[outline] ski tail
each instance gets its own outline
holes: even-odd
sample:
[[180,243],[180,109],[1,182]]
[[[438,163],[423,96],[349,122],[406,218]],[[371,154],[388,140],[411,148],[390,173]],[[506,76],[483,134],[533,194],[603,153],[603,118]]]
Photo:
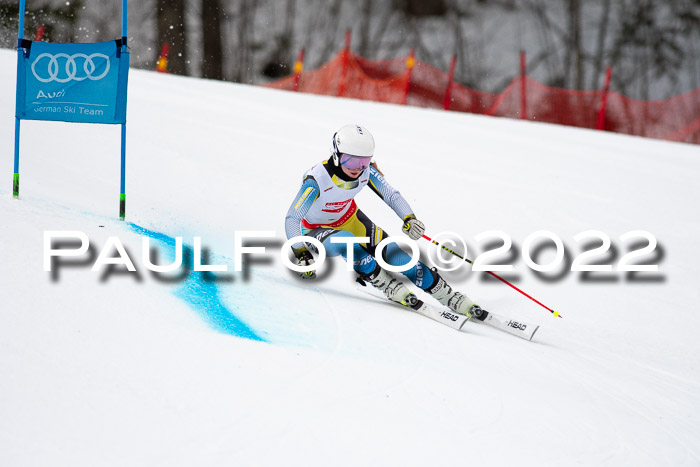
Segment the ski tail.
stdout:
[[489,311],[487,316],[483,322],[484,324],[529,341],[531,341],[534,335],[539,328],[539,325],[534,325],[501,316]]

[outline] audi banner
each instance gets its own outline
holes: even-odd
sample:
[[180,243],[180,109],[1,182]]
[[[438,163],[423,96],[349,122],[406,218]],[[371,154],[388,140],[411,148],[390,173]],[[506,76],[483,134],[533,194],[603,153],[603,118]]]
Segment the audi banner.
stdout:
[[30,120],[44,120],[89,123],[120,124],[126,122],[126,95],[128,76],[129,54],[120,52],[119,44],[115,41],[96,43],[58,43],[32,42],[19,60],[17,84],[16,116],[21,119]]

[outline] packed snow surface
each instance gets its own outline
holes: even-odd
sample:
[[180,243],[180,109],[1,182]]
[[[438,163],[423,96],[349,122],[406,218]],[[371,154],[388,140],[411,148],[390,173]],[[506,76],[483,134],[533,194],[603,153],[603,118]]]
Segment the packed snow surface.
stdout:
[[[21,123],[21,198],[13,200],[11,186],[14,122],[15,54],[0,50],[0,135],[4,175],[0,188],[0,466],[184,465],[397,465],[523,465],[700,466],[700,374],[699,253],[700,148],[693,146],[557,126],[309,95],[132,70],[128,106],[126,222],[119,221],[120,127],[25,121]],[[466,264],[445,277],[485,308],[541,327],[531,343],[473,322],[460,332],[362,293],[342,259],[328,259],[315,282],[300,280],[280,262],[284,216],[298,189],[304,170],[327,157],[333,131],[350,122],[370,128],[377,143],[375,158],[390,183],[401,191],[432,236],[447,230],[466,238],[471,258],[502,243],[493,236],[475,238],[482,232],[499,230],[513,239],[513,247],[490,262],[513,264],[515,271],[500,273],[546,305],[561,312],[563,319]],[[142,241],[147,238],[161,265],[175,259],[175,237],[181,237],[190,259],[198,236],[205,264],[227,266],[228,272],[151,274],[142,261]],[[554,233],[565,245],[565,265],[538,275],[521,255],[527,236],[542,229]],[[77,258],[60,258],[50,273],[43,270],[46,231],[80,231],[90,239],[90,251]],[[602,244],[600,239],[574,237],[593,229],[611,238],[611,249],[589,261],[612,265],[613,272],[583,274],[566,270],[580,253]],[[659,243],[637,261],[660,266],[658,271],[629,274],[615,270],[622,256],[649,243],[642,238],[620,239],[624,233],[647,230]],[[368,189],[356,199],[365,213],[392,235],[401,236],[401,220]],[[245,256],[244,272],[234,272],[235,232],[274,231],[276,236],[249,241],[246,246],[264,246],[267,253]],[[113,236],[123,245],[138,272],[119,266],[90,269],[101,253],[117,257]],[[555,257],[551,241],[531,255],[542,265]],[[423,241],[424,256],[436,248]]]

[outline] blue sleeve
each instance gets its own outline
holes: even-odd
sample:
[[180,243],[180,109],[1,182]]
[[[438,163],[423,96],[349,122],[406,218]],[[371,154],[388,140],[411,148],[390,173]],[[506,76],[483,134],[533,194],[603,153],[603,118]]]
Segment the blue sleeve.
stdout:
[[407,202],[400,193],[400,192],[387,183],[383,176],[378,171],[375,167],[370,166],[370,172],[369,187],[403,220],[408,215],[413,213],[413,211]]
[[[302,235],[301,228],[301,222],[309,210],[312,205],[319,196],[320,190],[318,185],[314,178],[309,176],[304,181],[298,193],[288,211],[285,220],[285,227],[286,235],[288,239],[293,237]],[[293,245],[293,248],[304,248],[303,242],[298,242]]]

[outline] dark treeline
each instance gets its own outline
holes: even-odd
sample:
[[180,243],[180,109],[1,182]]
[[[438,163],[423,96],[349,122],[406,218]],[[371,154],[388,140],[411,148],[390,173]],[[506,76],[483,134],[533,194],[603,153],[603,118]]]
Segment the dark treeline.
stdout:
[[[248,83],[261,83],[289,74],[299,49],[306,48],[306,70],[316,68],[334,56],[342,47],[346,28],[353,31],[352,51],[372,59],[398,57],[415,47],[418,58],[446,71],[452,54],[458,55],[457,81],[477,89],[497,92],[516,75],[518,50],[527,50],[529,75],[547,84],[572,89],[593,89],[601,87],[607,65],[613,66],[613,89],[638,99],[659,99],[700,87],[700,0],[452,0],[389,0],[382,2],[367,0],[144,0],[130,2],[130,34],[133,66],[153,69],[164,43],[169,45],[168,72]],[[105,40],[119,36],[121,1],[87,2],[83,0],[29,0],[26,32],[29,36],[42,24],[46,26],[45,39],[58,41]],[[0,46],[15,46],[18,1],[0,0]]]

